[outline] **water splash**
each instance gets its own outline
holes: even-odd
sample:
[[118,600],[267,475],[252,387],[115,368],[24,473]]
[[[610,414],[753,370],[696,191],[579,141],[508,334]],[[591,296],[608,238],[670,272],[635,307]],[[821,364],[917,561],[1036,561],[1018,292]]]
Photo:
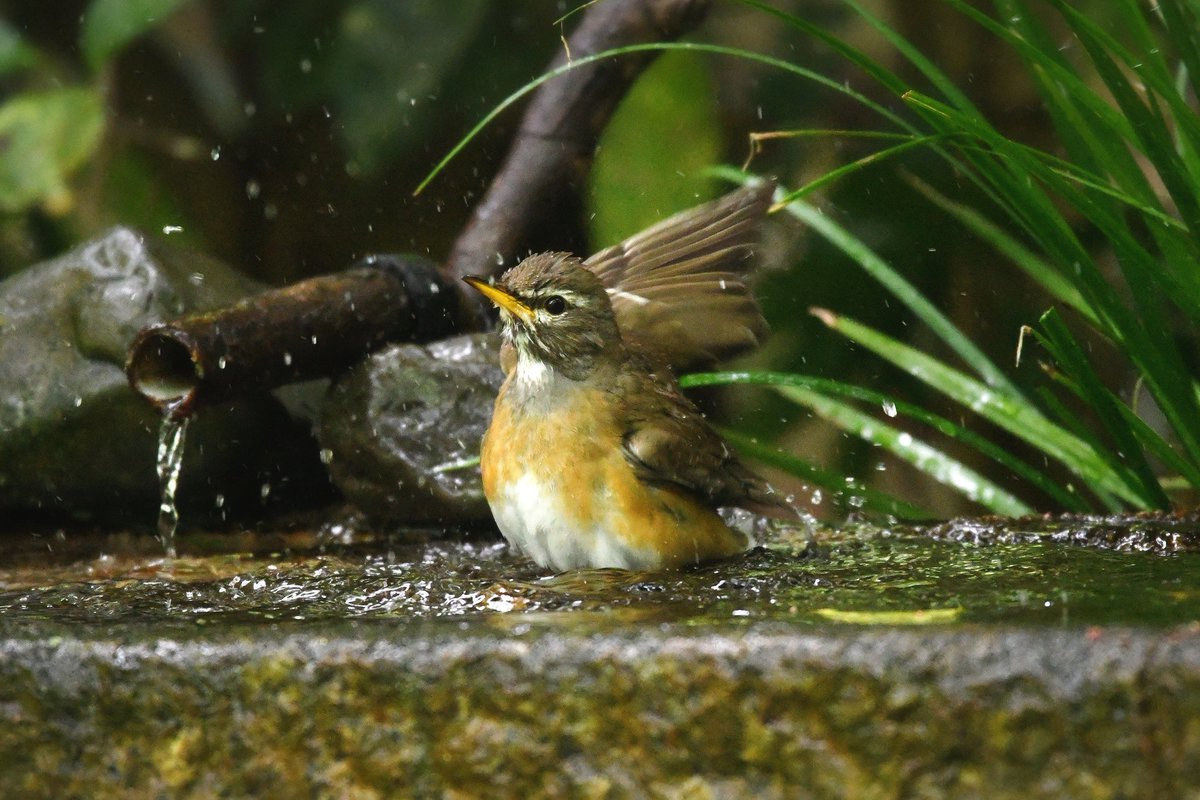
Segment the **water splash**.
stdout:
[[176,419],[170,414],[165,414],[159,430],[156,466],[160,489],[160,501],[157,530],[158,536],[168,557],[176,558],[175,536],[179,520],[179,516],[176,504],[176,495],[182,464],[186,431],[190,417]]

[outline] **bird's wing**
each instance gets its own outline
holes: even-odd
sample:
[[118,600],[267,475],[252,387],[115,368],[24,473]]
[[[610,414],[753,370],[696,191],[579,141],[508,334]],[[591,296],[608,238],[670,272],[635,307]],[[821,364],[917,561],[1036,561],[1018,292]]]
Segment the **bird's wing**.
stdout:
[[622,378],[627,384],[621,393],[628,401],[623,448],[624,454],[640,479],[652,483],[673,485],[697,496],[713,506],[764,506],[787,507],[782,497],[776,494],[766,481],[749,469],[715,431],[708,425],[699,409],[684,396],[672,377],[632,369]]
[[584,264],[599,278],[608,291],[619,326],[625,338],[653,351],[677,372],[705,367],[756,346],[768,330],[748,284],[747,275],[775,185],[765,182],[740,189],[711,202],[677,214],[628,239],[591,256]]

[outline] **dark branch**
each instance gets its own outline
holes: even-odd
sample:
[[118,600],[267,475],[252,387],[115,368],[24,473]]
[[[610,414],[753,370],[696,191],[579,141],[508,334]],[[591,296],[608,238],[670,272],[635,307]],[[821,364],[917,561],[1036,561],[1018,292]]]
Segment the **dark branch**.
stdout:
[[[446,264],[447,274],[455,279],[470,275],[485,276],[499,270],[498,254],[508,266],[538,219],[548,215],[557,204],[578,193],[588,172],[599,136],[629,87],[653,58],[653,53],[636,53],[583,66],[541,86],[530,102],[508,156],[454,246]],[[675,39],[698,24],[708,10],[710,0],[605,0],[590,7],[567,43],[571,57],[577,59],[620,46]],[[552,62],[550,69],[567,62],[565,51]]]

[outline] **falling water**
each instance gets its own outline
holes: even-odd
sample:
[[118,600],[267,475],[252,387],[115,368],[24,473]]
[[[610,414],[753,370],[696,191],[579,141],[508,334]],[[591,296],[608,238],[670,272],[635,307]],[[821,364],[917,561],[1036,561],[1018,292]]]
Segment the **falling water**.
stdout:
[[176,503],[176,494],[182,463],[186,430],[190,417],[176,419],[170,414],[165,414],[160,427],[157,454],[157,471],[160,488],[160,503],[158,521],[158,536],[169,558],[176,558],[175,535],[179,519]]

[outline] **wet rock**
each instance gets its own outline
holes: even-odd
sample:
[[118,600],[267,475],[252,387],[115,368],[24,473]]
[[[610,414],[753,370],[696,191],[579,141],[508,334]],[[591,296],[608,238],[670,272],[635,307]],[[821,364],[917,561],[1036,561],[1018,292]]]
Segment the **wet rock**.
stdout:
[[1173,514],[1150,512],[1139,513],[1038,515],[1019,518],[993,517],[954,519],[922,530],[925,535],[950,541],[984,545],[1047,542],[1068,544],[1127,552],[1149,552],[1168,553],[1200,550],[1200,513],[1193,511]]
[[475,334],[424,345],[396,345],[375,353],[336,382],[323,407],[320,434],[334,483],[352,503],[376,520],[446,524],[484,522],[490,519],[477,464],[480,442],[490,420],[492,405],[503,377],[499,367],[498,340],[493,335]]
[[[259,290],[260,286],[214,260],[170,249],[128,228],[117,228],[57,259],[27,269],[0,283],[0,510],[48,511],[60,515],[153,520],[158,492],[154,464],[158,415],[129,389],[122,367],[128,343],[142,326],[187,312],[214,308]],[[297,483],[304,460],[288,442],[308,441],[310,476],[319,474],[316,449],[307,433],[291,422],[274,401],[264,397],[201,417],[192,428],[180,496],[181,505],[213,509],[219,495],[224,512],[261,502],[261,485]]]
[[574,571],[550,577],[502,543],[437,532],[395,534],[353,525],[351,531],[287,530],[193,539],[180,559],[163,561],[152,538],[81,532],[0,539],[0,797],[423,797],[1106,798],[1187,798],[1195,796],[1200,741],[1200,597],[1200,553],[1129,553],[1045,542],[980,546],[876,529],[821,531],[817,550],[807,550],[808,531],[782,529],[766,548],[683,572]]
[[873,797],[1044,798],[1185,797],[1194,789],[1200,731],[1200,635],[1196,631],[798,628],[771,624],[692,627],[623,624],[563,630],[552,618],[521,617],[521,624],[462,630],[452,621],[264,626],[66,628],[49,624],[0,627],[0,793],[7,797],[306,796],[377,797]]

